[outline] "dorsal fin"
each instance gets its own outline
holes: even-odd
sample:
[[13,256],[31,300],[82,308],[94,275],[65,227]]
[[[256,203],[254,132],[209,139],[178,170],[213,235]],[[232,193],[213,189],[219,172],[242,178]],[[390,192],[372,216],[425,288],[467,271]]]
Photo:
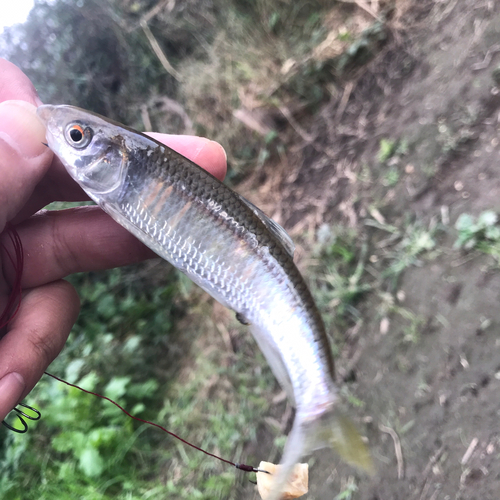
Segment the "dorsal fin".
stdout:
[[281,243],[292,258],[294,254],[295,246],[291,238],[282,226],[269,217],[261,210],[243,196],[239,195],[242,200],[255,214],[264,224],[268,229]]

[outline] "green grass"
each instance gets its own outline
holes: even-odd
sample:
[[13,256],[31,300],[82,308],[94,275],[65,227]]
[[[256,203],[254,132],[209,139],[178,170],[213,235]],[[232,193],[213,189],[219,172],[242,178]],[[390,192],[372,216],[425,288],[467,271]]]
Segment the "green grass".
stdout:
[[[210,318],[211,309],[198,290],[190,297],[189,318],[184,301],[178,294],[179,280],[177,273],[166,273],[164,286],[151,286],[151,274],[139,279],[140,270],[125,269],[76,276],[71,279],[82,296],[82,312],[65,349],[49,370],[73,383],[112,398],[136,416],[157,422],[197,445],[233,461],[258,462],[266,456],[248,457],[244,450],[247,443],[255,441],[259,424],[268,412],[272,394],[276,388],[274,380],[247,331],[238,332],[235,319],[231,328],[239,347],[237,352],[229,352]],[[172,494],[176,498],[231,498],[241,479],[241,473],[184,445],[158,430],[132,420],[108,402],[44,377],[27,399],[28,403],[40,409],[43,418],[24,435],[16,435],[0,429],[0,486],[4,500],[70,498],[107,500],[116,498],[139,499]]]
[[353,477],[349,477],[344,486],[343,487],[342,491],[334,497],[334,500],[352,500],[358,488]]
[[399,181],[401,174],[402,167],[401,165],[403,157],[407,155],[409,150],[408,142],[406,139],[396,140],[381,138],[379,145],[379,151],[377,155],[377,160],[380,165],[384,167],[383,169],[381,181],[384,187],[394,187]]
[[[321,227],[318,233],[318,244],[313,253],[314,265],[311,269],[310,281],[313,294],[324,319],[328,331],[333,335],[335,356],[342,350],[345,340],[345,332],[353,326],[362,324],[364,320],[364,310],[368,304],[377,311],[376,320],[380,321],[384,320],[388,326],[396,324],[402,343],[418,343],[423,320],[409,308],[402,305],[396,295],[400,278],[404,271],[413,266],[423,266],[426,261],[434,258],[443,251],[438,244],[438,236],[442,228],[432,220],[427,226],[419,221],[410,222],[406,219],[401,221],[401,227],[379,222],[373,219],[366,219],[365,224],[356,230],[343,228],[339,226],[330,227],[325,225]],[[370,261],[378,263],[376,268]],[[375,228],[375,233],[369,228]]]
[[324,319],[327,330],[341,331],[361,317],[356,305],[366,292],[370,291],[372,286],[365,271],[365,264],[367,249],[366,245],[359,245],[358,234],[354,231],[350,231],[339,226],[331,228],[325,225],[320,229],[318,245],[313,254],[316,264],[311,270],[311,286],[315,299]]

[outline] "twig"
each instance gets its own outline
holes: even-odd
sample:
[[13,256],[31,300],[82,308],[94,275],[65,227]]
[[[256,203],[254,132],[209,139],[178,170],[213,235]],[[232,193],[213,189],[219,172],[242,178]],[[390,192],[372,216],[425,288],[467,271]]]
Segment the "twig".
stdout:
[[292,115],[288,108],[284,106],[280,106],[279,109],[280,111],[290,124],[292,127],[303,140],[308,143],[312,143],[315,141],[316,137],[309,134],[301,127]]
[[119,24],[127,33],[131,33],[140,27],[142,22],[147,22],[154,17],[166,7],[167,8],[167,12],[171,12],[175,6],[176,0],[164,0],[161,2],[159,2],[141,17],[139,21],[137,21],[130,25],[120,20]]
[[234,348],[231,340],[231,336],[229,332],[225,326],[222,322],[214,322],[215,326],[217,330],[220,334],[225,345],[226,350],[229,355],[233,355],[234,353]]
[[442,15],[436,15],[435,19],[436,23],[436,24],[441,22],[442,21],[452,12],[456,5],[458,1],[459,0],[452,0],[452,1],[448,3],[448,4],[444,10],[441,14]]
[[500,51],[500,44],[495,44],[488,50],[482,62],[476,63],[471,66],[472,71],[477,71],[485,69],[487,69],[493,57],[493,54]]
[[469,262],[479,255],[479,253],[477,252],[473,252],[461,258],[459,258],[451,262],[451,267],[455,268],[463,265]]
[[398,435],[393,429],[383,425],[379,424],[380,431],[384,432],[390,435],[394,442],[395,452],[397,461],[398,479],[404,478],[404,464],[401,443]]
[[344,3],[355,4],[363,10],[379,21],[381,21],[381,20],[377,13],[362,0],[339,0]]
[[147,105],[143,104],[140,109],[141,113],[141,116],[145,130],[149,132],[152,131],[152,125],[148,111],[148,109]]
[[158,96],[150,102],[149,106],[161,104],[162,108],[162,112],[167,111],[178,115],[182,119],[184,127],[183,133],[194,135],[194,128],[193,123],[188,114],[182,105],[178,102],[166,96]]
[[428,477],[427,477],[432,468],[437,462],[439,458],[442,454],[444,450],[444,445],[442,445],[430,458],[422,474],[425,479],[422,488],[420,492],[419,500],[424,500],[425,497],[430,486],[430,482]]
[[431,485],[429,478],[426,478],[425,482],[420,495],[419,500],[424,500],[430,487],[430,483]]
[[357,349],[357,350],[352,357],[349,362],[345,367],[341,367],[337,370],[339,375],[341,379],[345,382],[347,377],[349,376],[358,362],[364,350],[362,347]]
[[141,23],[143,22],[147,22],[158,14],[165,7],[167,7],[168,12],[172,12],[175,6],[176,0],[164,0],[163,2],[159,2],[144,15],[141,19]]
[[166,71],[178,81],[180,82],[182,79],[181,74],[177,72],[169,62],[153,34],[150,29],[146,21],[141,20],[141,26],[153,50]]
[[337,110],[335,118],[336,118],[337,122],[341,122],[340,121],[347,105],[350,96],[354,87],[354,83],[355,82],[351,81],[345,85],[343,94]]
[[461,465],[465,465],[469,460],[473,453],[479,441],[477,437],[473,439],[472,440],[461,460]]

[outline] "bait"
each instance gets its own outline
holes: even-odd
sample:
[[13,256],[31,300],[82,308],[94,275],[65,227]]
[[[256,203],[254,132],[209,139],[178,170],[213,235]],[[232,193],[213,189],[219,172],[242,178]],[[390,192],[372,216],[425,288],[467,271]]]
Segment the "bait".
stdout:
[[284,450],[280,471],[275,478],[271,499],[277,499],[295,465],[303,455],[324,446],[334,447],[347,462],[371,472],[372,464],[369,452],[352,424],[339,412],[337,390],[333,382],[334,366],[324,325],[306,284],[293,262],[294,245],[285,231],[256,207],[191,161],[164,145],[145,135],[93,113],[71,106],[42,105],[36,112],[46,127],[46,138],[49,146],[60,159],[71,176],[102,209],[161,257],[167,260],[222,304],[235,311],[241,322],[247,324],[281,385],[296,408],[295,420]]

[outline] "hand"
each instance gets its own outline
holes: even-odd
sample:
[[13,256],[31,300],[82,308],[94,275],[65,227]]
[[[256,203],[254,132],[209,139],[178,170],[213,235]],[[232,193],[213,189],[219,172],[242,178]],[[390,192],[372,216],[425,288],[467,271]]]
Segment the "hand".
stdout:
[[[52,201],[81,201],[89,199],[67,173],[59,161],[44,144],[45,130],[35,115],[36,107],[41,103],[31,82],[16,66],[0,58],[0,234],[0,243],[5,247],[0,250],[0,316],[4,310],[16,274],[5,250],[13,253],[11,241],[4,229],[8,222],[15,225],[24,249],[24,268],[21,283],[24,292],[18,314],[0,333],[0,421],[33,387],[62,348],[79,313],[79,299],[73,287],[61,278],[73,273],[110,268],[137,262],[155,255],[97,207],[91,206],[57,212],[37,212]],[[150,134],[194,161],[220,179],[224,177],[226,170],[226,156],[221,146],[207,139],[185,136],[169,136],[162,134]]]

